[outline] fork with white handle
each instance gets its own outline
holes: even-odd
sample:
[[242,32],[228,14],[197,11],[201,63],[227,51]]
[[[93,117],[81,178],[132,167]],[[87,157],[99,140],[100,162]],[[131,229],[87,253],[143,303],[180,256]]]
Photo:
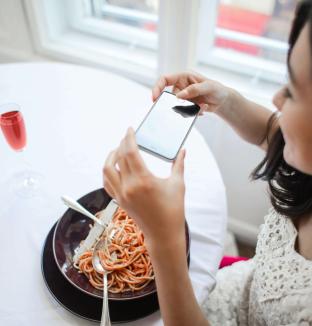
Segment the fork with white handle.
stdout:
[[[93,214],[86,209],[80,204],[75,200],[69,197],[70,196],[62,195],[61,198],[65,205],[66,205],[70,208],[90,218],[95,222],[105,228],[108,226],[111,216],[108,216],[108,217],[103,220],[98,218]],[[105,209],[108,213],[108,215],[110,215],[110,207],[112,206],[112,210],[116,210],[116,205],[118,205],[116,201],[113,198]]]
[[[92,258],[92,264],[94,268],[98,273],[103,274],[103,302],[102,307],[101,326],[111,326],[110,318],[109,314],[108,295],[108,288],[107,275],[112,272],[105,269],[103,267],[100,260],[98,252],[108,246],[110,242],[114,239],[116,233],[116,229],[112,229],[114,230],[108,230],[109,235],[107,240],[100,239],[96,244],[93,251]],[[116,254],[112,257],[115,261],[117,258]]]
[[[75,200],[67,196],[61,196],[61,198],[66,205],[70,208],[81,213],[95,221],[99,225],[104,229],[98,234],[103,234],[106,230],[108,235],[105,240],[102,239],[98,240],[94,247],[92,258],[92,263],[95,270],[101,274],[103,274],[103,306],[102,311],[101,326],[111,326],[109,314],[108,299],[108,292],[107,275],[112,272],[104,269],[101,263],[98,255],[98,251],[108,246],[115,237],[116,229],[107,229],[112,219],[115,212],[118,207],[118,203],[113,199],[112,199],[104,210],[104,216],[101,217],[101,220],[87,210]],[[111,256],[113,260],[118,259],[116,254]],[[83,242],[86,243],[87,239]]]
[[97,217],[87,210],[75,200],[71,198],[68,196],[63,195],[61,198],[65,205],[66,205],[70,208],[92,219],[92,220],[100,225],[105,228],[107,227],[107,224],[105,224],[99,219]]

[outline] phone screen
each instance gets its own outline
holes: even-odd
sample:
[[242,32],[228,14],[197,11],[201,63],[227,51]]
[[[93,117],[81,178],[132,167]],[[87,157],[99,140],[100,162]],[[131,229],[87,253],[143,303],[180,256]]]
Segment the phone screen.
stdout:
[[179,150],[183,144],[200,110],[199,106],[189,101],[179,99],[172,93],[165,91],[163,91],[139,127],[136,132],[136,140],[139,147],[150,152],[151,152],[168,160],[174,160],[177,155]]

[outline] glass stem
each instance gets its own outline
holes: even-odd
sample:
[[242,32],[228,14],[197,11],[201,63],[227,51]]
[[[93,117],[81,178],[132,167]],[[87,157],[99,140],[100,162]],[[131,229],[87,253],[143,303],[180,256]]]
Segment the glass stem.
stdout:
[[18,151],[20,155],[22,158],[23,164],[25,168],[25,177],[23,181],[23,186],[27,188],[35,186],[36,182],[36,180],[32,177],[30,173],[31,169],[31,165],[29,162],[25,153],[26,147],[24,147],[24,148]]

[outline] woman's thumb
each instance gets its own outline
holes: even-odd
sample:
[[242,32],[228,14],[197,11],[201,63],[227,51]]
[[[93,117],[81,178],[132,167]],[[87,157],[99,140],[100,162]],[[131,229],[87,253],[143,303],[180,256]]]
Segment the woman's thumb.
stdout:
[[174,174],[178,176],[183,176],[184,172],[184,160],[186,153],[185,149],[182,149],[178,154],[172,166],[172,174]]
[[177,97],[183,99],[191,99],[200,96],[205,95],[205,94],[207,91],[205,82],[200,82],[202,83],[197,83],[190,85],[176,94]]

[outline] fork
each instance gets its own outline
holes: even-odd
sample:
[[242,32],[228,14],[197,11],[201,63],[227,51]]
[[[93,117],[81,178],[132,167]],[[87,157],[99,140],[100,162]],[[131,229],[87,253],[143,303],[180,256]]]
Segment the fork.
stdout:
[[61,198],[65,205],[66,205],[70,208],[81,213],[82,214],[90,218],[98,224],[105,228],[107,227],[107,224],[102,222],[102,221],[86,209],[80,204],[75,200],[71,198],[68,196],[63,195]]
[[[100,273],[103,274],[103,302],[102,307],[101,326],[111,326],[110,318],[109,314],[108,297],[108,288],[107,275],[112,272],[104,269],[100,261],[99,254],[98,256],[98,251],[102,249],[110,242],[114,239],[116,233],[116,229],[112,229],[108,237],[108,242],[106,241],[102,239],[99,240],[95,245],[92,257],[92,264],[95,270]],[[115,261],[117,258],[116,254],[112,257]]]
[[[86,209],[80,204],[75,200],[68,196],[64,195],[61,198],[64,204],[70,208],[90,218],[105,229],[108,225],[112,217],[110,213],[108,213],[108,216],[103,220],[100,219]],[[109,203],[105,209],[105,210],[109,212],[111,208],[116,210],[115,206],[119,206],[115,199],[112,199]]]

